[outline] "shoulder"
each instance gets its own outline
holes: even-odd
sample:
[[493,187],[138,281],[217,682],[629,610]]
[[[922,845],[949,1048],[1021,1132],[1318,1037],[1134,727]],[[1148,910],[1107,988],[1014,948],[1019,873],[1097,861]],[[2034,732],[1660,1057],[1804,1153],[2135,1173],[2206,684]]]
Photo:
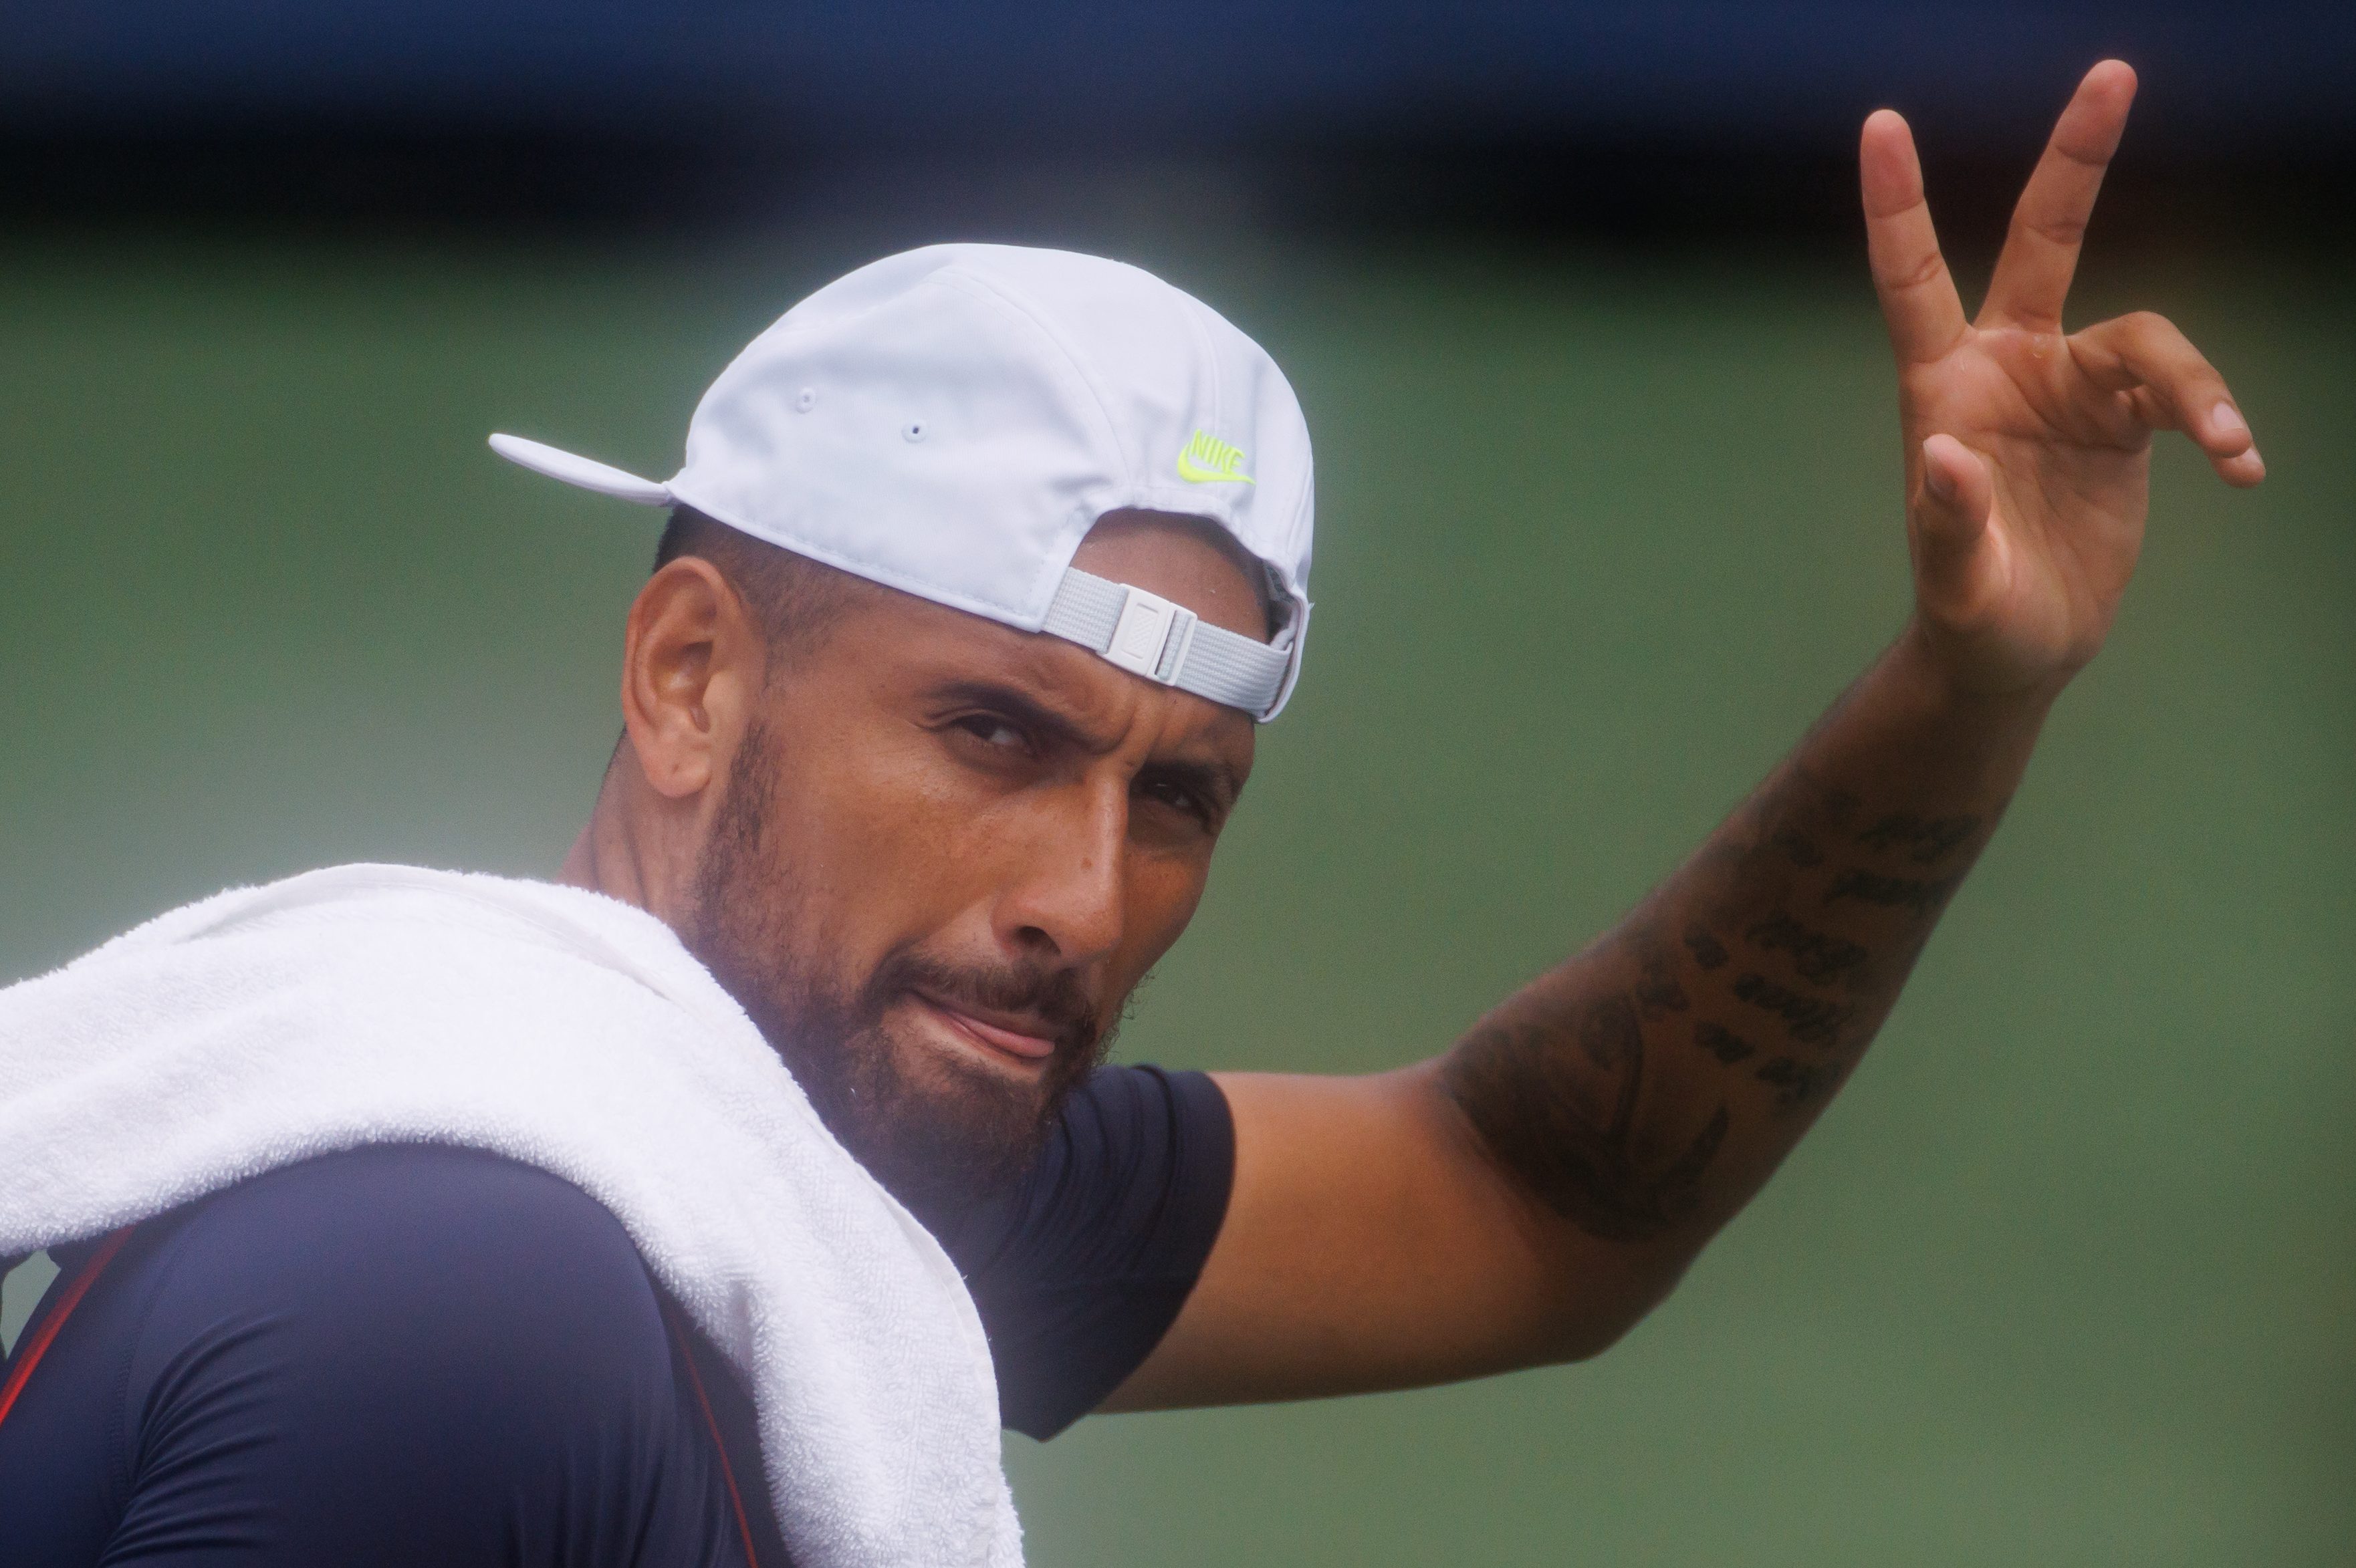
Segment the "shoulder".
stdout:
[[456,1394],[467,1371],[496,1371],[500,1383],[536,1379],[571,1402],[611,1392],[600,1370],[662,1348],[665,1331],[655,1290],[619,1221],[579,1189],[540,1170],[474,1150],[402,1146],[362,1149],[310,1160],[256,1178],[202,1201],[176,1226],[158,1305],[262,1311],[292,1349],[337,1361],[354,1378],[374,1372],[397,1387],[408,1371],[433,1366],[432,1386]]
[[359,1461],[369,1448],[437,1470],[460,1453],[487,1475],[513,1477],[588,1442],[617,1441],[634,1450],[663,1433],[670,1413],[671,1353],[659,1297],[619,1221],[580,1190],[544,1172],[473,1151],[405,1147],[366,1149],[314,1159],[252,1179],[197,1204],[156,1240],[132,1381],[146,1407],[200,1421],[216,1399],[256,1412],[255,1439]]
[[252,1519],[267,1562],[351,1558],[354,1541],[376,1543],[367,1561],[475,1563],[543,1533],[593,1548],[566,1561],[601,1562],[634,1531],[698,1543],[710,1534],[701,1488],[678,1466],[699,1458],[677,1403],[671,1342],[658,1295],[620,1223],[585,1194],[552,1176],[493,1157],[452,1149],[402,1147],[354,1151],[288,1167],[215,1195],[159,1227],[140,1273],[145,1299],[130,1381],[142,1474],[122,1527],[136,1537],[171,1542],[199,1520]]

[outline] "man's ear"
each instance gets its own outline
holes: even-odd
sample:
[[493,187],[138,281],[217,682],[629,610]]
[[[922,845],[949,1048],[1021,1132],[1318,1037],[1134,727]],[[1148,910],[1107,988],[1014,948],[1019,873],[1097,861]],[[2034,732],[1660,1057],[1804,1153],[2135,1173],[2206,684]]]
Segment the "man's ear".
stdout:
[[745,604],[717,569],[701,557],[682,556],[664,565],[641,587],[627,618],[621,699],[627,731],[647,781],[659,794],[674,799],[695,795],[724,773],[728,759],[747,727],[765,658],[765,646]]

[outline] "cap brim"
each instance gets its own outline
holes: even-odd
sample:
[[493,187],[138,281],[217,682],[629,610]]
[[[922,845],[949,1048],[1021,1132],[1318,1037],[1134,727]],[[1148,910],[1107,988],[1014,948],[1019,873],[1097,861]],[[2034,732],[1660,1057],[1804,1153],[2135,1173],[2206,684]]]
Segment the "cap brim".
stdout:
[[497,432],[488,437],[489,447],[500,456],[525,468],[567,484],[644,506],[670,505],[674,498],[669,484],[646,479],[594,460],[527,439]]

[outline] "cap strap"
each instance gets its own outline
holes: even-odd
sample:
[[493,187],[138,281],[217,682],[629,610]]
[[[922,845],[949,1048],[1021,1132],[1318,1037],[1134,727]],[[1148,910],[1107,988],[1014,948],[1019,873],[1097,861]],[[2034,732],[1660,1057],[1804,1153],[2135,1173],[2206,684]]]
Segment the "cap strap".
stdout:
[[1041,630],[1087,647],[1115,664],[1146,677],[1262,718],[1274,704],[1290,662],[1287,652],[1200,621],[1191,610],[1146,591],[1072,569],[1066,572]]

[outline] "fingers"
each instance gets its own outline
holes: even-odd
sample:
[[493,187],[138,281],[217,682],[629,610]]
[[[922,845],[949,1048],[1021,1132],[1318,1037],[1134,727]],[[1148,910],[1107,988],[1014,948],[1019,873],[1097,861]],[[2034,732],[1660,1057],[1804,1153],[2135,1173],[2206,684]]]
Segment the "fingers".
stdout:
[[1909,127],[1899,114],[1887,109],[1875,112],[1865,123],[1860,140],[1860,179],[1871,269],[1895,351],[1901,365],[1925,362],[1942,357],[1962,337],[1967,326],[1959,298],[1940,250],[1924,194],[1920,166]]
[[1925,439],[1921,447],[1923,489],[1916,512],[1923,570],[1934,575],[1968,557],[1976,549],[1987,528],[1993,507],[1993,478],[1986,461],[1951,435],[1936,434]]
[[2060,118],[2046,149],[2019,199],[1979,318],[1982,326],[2014,325],[2039,331],[2057,331],[2085,232],[2107,165],[2119,144],[2137,84],[2134,70],[2115,59],[2098,63],[2083,80]]
[[2208,455],[2221,477],[2236,485],[2254,485],[2266,473],[2251,431],[2222,377],[2170,321],[2146,311],[2101,323],[2072,336],[2068,341],[2074,361],[2095,385],[2106,390],[2126,394],[2139,419],[2152,429],[2181,430]]

